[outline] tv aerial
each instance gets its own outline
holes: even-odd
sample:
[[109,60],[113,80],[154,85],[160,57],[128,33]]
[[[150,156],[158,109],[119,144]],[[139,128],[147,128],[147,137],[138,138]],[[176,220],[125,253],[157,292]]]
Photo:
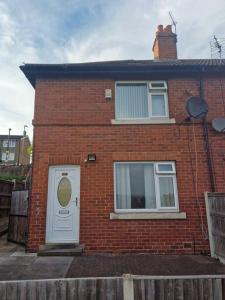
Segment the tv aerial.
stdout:
[[211,58],[218,59],[218,58],[221,59],[224,57],[225,57],[225,38],[218,38],[214,35],[211,41],[210,42],[211,54]]
[[176,35],[176,30],[177,20],[176,22],[173,16],[171,11],[169,11],[169,16],[171,20],[173,26],[174,26],[175,33]]
[[225,131],[225,118],[221,117],[216,117],[218,118],[213,119],[212,124],[212,128],[216,131],[220,133],[224,133]]
[[208,105],[204,99],[202,97],[198,96],[191,96],[187,101],[186,106],[186,110],[189,115],[190,118],[200,119],[202,120],[204,141],[205,141],[205,146],[207,158],[208,166],[210,177],[211,186],[213,193],[216,189],[215,180],[213,164],[211,151],[210,147],[209,140],[208,128],[206,119],[208,111]]
[[[196,119],[201,119],[205,120],[205,118],[208,112],[208,106],[206,102],[203,98],[197,96],[193,96],[188,99],[186,105],[186,110],[190,117],[192,117]],[[217,117],[213,119],[212,124],[212,128],[216,131],[220,133],[225,133],[225,118],[221,117]],[[205,122],[204,123],[206,126]]]
[[187,100],[186,107],[187,112],[191,118],[192,117],[198,119],[204,119],[208,112],[208,106],[206,102],[203,98],[196,96],[192,96]]

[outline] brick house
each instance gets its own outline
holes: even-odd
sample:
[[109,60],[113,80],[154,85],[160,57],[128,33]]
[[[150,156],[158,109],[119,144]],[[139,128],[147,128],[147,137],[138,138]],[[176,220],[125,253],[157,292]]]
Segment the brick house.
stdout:
[[9,135],[11,136],[5,135],[0,135],[0,163],[3,164],[11,164],[22,165],[26,165],[30,164],[30,156],[27,150],[31,144],[30,143],[29,137],[26,135]]
[[[212,130],[211,123],[213,118],[224,115],[225,75],[225,60],[196,59],[177,60],[176,36],[169,27],[158,26],[153,47],[154,60],[137,60],[68,64],[26,64],[20,67],[35,89],[34,137],[33,158],[33,180],[29,219],[29,230],[28,251],[37,251],[40,245],[48,243],[74,243],[85,244],[85,253],[104,252],[138,252],[186,254],[205,253],[209,251],[206,216],[204,201],[204,192],[213,190],[225,192],[224,161],[224,136]],[[185,107],[187,99],[192,95],[196,96],[200,95],[200,88],[209,107],[207,121],[211,151],[213,159],[213,175],[209,171],[202,120],[189,120]],[[214,187],[211,185],[213,176]]]

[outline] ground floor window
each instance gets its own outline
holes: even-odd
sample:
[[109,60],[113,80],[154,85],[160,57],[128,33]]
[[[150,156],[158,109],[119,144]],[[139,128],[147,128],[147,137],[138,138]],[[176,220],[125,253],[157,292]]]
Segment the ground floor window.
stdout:
[[2,155],[2,161],[7,161],[5,160],[10,161],[14,161],[15,157],[15,153],[8,153],[8,154],[5,152],[3,152]]
[[115,208],[119,211],[147,211],[178,210],[178,204],[175,163],[173,162],[117,162],[114,164],[115,186]]

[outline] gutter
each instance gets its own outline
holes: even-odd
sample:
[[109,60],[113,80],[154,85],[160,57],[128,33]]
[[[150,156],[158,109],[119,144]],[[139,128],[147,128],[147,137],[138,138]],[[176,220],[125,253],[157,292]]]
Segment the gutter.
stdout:
[[[73,66],[63,65],[59,66],[51,65],[45,65],[41,66],[37,65],[24,65],[19,67],[24,74],[35,89],[36,79],[57,78],[110,78],[115,80],[122,79],[127,80],[132,79],[136,80],[153,79],[165,79],[170,78],[176,76],[200,76],[202,73],[202,66],[165,66],[157,65],[145,66],[147,65],[127,66]],[[219,66],[206,66],[204,72],[204,73],[217,74],[225,74],[225,67]]]

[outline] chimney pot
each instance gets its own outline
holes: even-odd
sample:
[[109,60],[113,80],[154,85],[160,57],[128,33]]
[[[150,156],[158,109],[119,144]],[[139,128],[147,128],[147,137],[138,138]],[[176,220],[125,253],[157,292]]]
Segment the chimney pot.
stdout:
[[157,32],[163,32],[163,25],[158,25],[157,30]]
[[172,34],[172,25],[168,25],[164,28],[164,32],[171,32]]
[[172,32],[172,26],[168,25],[164,28],[163,29],[163,25],[158,25],[153,46],[154,59],[177,59],[177,49],[176,45],[177,41],[177,36],[176,34]]

